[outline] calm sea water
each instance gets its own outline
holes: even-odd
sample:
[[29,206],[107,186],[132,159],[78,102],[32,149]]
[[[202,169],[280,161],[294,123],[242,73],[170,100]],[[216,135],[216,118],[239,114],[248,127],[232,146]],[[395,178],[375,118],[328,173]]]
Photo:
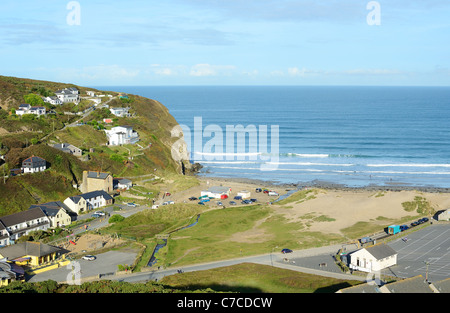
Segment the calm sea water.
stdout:
[[[282,183],[303,183],[322,181],[352,186],[383,185],[401,185],[450,187],[450,88],[442,87],[268,87],[259,86],[157,87],[110,87],[97,88],[136,94],[157,100],[166,106],[179,123],[187,126],[192,131],[191,142],[192,159],[197,159],[204,167],[201,175],[228,177],[242,177],[275,181]],[[226,149],[226,125],[252,127],[267,126],[267,148],[258,141],[256,147],[247,144],[244,151],[238,151],[236,136],[234,154]],[[200,133],[201,144],[194,142],[194,120],[201,117],[202,125]],[[275,132],[271,132],[271,126],[279,126],[278,149],[272,149],[271,144],[276,142]],[[210,145],[223,137],[224,148],[210,150]],[[205,130],[223,130],[222,136],[218,132],[207,134]],[[261,165],[275,169],[271,171],[261,170]]]

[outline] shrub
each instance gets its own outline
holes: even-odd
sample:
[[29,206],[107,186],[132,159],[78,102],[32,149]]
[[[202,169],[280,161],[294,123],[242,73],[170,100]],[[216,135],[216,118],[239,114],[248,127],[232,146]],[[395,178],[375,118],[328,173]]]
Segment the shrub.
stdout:
[[115,214],[111,216],[109,220],[109,223],[114,223],[123,221],[125,218],[123,216],[116,214]]

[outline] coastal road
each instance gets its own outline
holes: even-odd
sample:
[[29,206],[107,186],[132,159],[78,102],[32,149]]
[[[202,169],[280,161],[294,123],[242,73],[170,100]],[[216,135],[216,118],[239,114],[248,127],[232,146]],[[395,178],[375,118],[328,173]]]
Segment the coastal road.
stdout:
[[365,281],[365,277],[349,275],[336,271],[330,271],[310,268],[301,266],[296,260],[307,257],[316,257],[320,259],[328,258],[332,254],[336,253],[341,245],[331,246],[294,251],[293,253],[285,254],[277,252],[255,256],[246,257],[199,264],[188,266],[176,267],[168,269],[155,269],[151,271],[130,274],[111,277],[110,280],[115,280],[136,283],[134,282],[158,281],[167,276],[177,274],[179,270],[186,272],[190,272],[206,270],[234,265],[242,263],[253,263],[267,265],[301,272],[347,280],[354,280]]

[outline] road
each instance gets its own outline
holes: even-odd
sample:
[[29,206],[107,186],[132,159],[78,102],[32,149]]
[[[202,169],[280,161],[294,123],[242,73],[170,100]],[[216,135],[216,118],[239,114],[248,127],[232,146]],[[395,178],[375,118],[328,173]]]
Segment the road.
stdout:
[[151,280],[161,280],[163,277],[176,274],[181,270],[183,272],[190,272],[206,270],[217,268],[230,266],[242,263],[253,263],[272,266],[301,272],[347,280],[356,280],[365,281],[365,277],[355,276],[342,273],[304,267],[297,264],[296,260],[307,257],[312,257],[325,258],[337,252],[341,245],[334,245],[325,247],[300,250],[287,254],[283,254],[279,252],[270,253],[256,256],[244,257],[233,259],[173,268],[167,269],[156,269],[146,272],[142,272],[113,277],[109,279],[127,282],[143,282]]

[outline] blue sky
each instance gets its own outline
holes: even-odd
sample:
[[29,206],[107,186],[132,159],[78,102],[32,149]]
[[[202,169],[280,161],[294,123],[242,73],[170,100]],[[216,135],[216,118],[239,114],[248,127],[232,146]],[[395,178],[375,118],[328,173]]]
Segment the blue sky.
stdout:
[[[79,11],[67,0],[2,0],[0,4],[1,15],[0,24],[0,75],[14,76],[73,83],[84,86],[129,85],[431,85],[450,86],[450,0],[379,0],[379,25],[368,25],[367,16],[375,11],[367,7],[369,0],[175,0],[156,1],[132,0],[125,1],[83,0],[75,1],[79,6]],[[80,25],[72,25],[75,18],[79,16]]]

